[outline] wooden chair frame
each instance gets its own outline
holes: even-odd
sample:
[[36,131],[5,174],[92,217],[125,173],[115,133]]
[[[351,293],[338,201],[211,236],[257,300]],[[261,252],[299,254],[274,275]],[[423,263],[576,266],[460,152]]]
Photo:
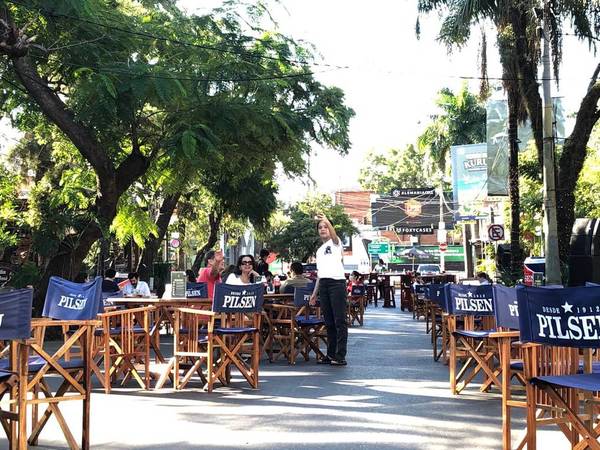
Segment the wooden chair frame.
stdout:
[[2,353],[9,359],[9,366],[4,378],[0,383],[0,401],[4,398],[7,393],[9,396],[9,410],[2,410],[0,407],[0,423],[8,438],[9,450],[23,450],[27,449],[27,426],[26,419],[27,405],[26,401],[27,387],[27,370],[28,354],[25,340],[12,340],[5,347]]
[[304,357],[305,361],[310,361],[310,352],[314,352],[317,360],[324,359],[326,355],[320,350],[320,343],[324,343],[327,347],[327,339],[326,326],[324,321],[310,321],[309,318],[322,318],[320,306],[305,305],[297,309],[294,319],[294,326],[298,332],[299,338],[298,346],[300,354]]
[[349,295],[347,299],[347,319],[349,326],[353,326],[356,322],[360,326],[364,326],[364,315],[366,299],[366,294],[357,296]]
[[[454,315],[449,315],[447,320],[450,339],[450,356],[449,360],[450,378],[450,387],[453,395],[457,395],[471,383],[480,371],[485,372],[485,379],[480,388],[480,392],[486,392],[494,384],[501,390],[501,384],[499,378],[501,371],[499,364],[499,345],[496,339],[492,337],[491,333],[485,333],[480,336],[472,335],[467,336],[460,333],[457,324],[458,317]],[[463,331],[477,331],[475,325],[475,316],[462,316],[464,323]],[[486,330],[495,330],[495,319],[491,316],[481,317],[482,325],[479,329]],[[457,372],[457,365],[460,359],[465,361]]]
[[300,337],[295,319],[297,309],[294,305],[286,304],[272,304],[267,307],[265,304],[265,312],[269,315],[268,322],[270,336],[266,349],[269,361],[274,362],[280,358],[285,357],[290,365],[294,365],[298,354],[297,344]]
[[[184,389],[196,373],[201,380],[204,389],[212,393],[213,383],[213,364],[215,356],[213,345],[213,336],[215,320],[215,313],[211,311],[182,307],[174,309],[174,339],[173,356],[169,361],[167,368],[157,383],[156,388],[161,388],[172,373],[174,389],[179,390]],[[184,371],[182,376],[180,371]]]
[[[142,307],[106,312],[99,315],[102,325],[96,332],[96,337],[92,369],[99,379],[107,394],[111,392],[112,385],[111,380],[116,380],[122,377],[122,386],[132,377],[142,389],[150,389],[150,361],[151,333],[150,314],[154,312],[156,308],[152,306]],[[144,366],[144,378],[141,377],[137,368],[140,363]],[[104,372],[100,371],[99,362],[103,360]]]
[[[27,378],[25,393],[32,393],[31,397],[27,397],[24,405],[31,405],[32,413],[32,430],[28,440],[29,445],[37,445],[39,435],[51,417],[55,417],[71,449],[80,449],[66,421],[59,408],[59,403],[66,401],[82,401],[82,430],[81,449],[89,449],[91,380],[92,366],[92,346],[94,329],[100,324],[95,320],[56,320],[45,318],[32,320],[33,339],[26,343],[28,357],[33,356],[44,362],[42,366],[33,371],[31,364],[26,368],[22,366],[21,371]],[[74,329],[68,339],[51,355],[44,347],[44,339],[47,328],[58,327],[62,330],[65,326]],[[63,361],[74,345],[80,345],[82,350],[82,365],[63,366]],[[63,380],[56,393],[52,392],[45,378],[49,375],[59,375]],[[40,419],[39,414],[39,405],[48,405]]]

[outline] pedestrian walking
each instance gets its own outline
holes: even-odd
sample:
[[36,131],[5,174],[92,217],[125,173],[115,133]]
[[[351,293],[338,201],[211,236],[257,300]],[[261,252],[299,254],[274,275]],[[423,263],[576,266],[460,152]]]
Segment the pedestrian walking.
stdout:
[[348,328],[346,320],[346,303],[347,299],[345,278],[343,262],[343,250],[342,243],[331,223],[322,213],[316,216],[318,233],[322,243],[316,254],[317,272],[317,279],[310,303],[314,306],[318,295],[327,330],[328,344],[326,357],[318,362],[322,364],[328,364],[340,366],[345,366],[347,363],[345,358],[347,349]]

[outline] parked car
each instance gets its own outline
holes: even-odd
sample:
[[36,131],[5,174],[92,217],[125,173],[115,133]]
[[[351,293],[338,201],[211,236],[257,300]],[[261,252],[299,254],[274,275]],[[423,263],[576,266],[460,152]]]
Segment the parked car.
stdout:
[[440,265],[436,264],[419,264],[416,271],[422,275],[425,274],[439,274],[441,273],[441,269]]

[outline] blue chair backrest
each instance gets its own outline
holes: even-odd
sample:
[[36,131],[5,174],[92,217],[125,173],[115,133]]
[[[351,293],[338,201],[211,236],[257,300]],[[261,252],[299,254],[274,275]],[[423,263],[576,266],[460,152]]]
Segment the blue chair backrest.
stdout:
[[585,287],[596,287],[600,286],[600,284],[592,282],[590,282],[586,281],[585,283]]
[[351,295],[354,296],[364,296],[366,291],[366,287],[363,285],[355,285],[351,287]]
[[264,287],[261,283],[257,284],[239,285],[232,285],[220,283],[215,285],[215,291],[212,310],[219,313],[246,313],[261,312],[264,299]]
[[294,306],[299,308],[307,305],[313,292],[314,288],[305,287],[303,288],[295,288],[294,295]]
[[413,290],[415,294],[420,295],[425,295],[426,285],[420,284],[416,284],[414,285],[413,286]]
[[573,287],[558,289],[547,289],[525,286],[517,290],[517,296],[519,308],[520,333],[522,342],[531,342],[557,346],[584,348],[597,348],[600,337],[600,287]]
[[493,285],[468,285],[448,284],[446,289],[448,312],[455,315],[465,315],[488,316],[494,314],[493,299]]
[[203,282],[187,282],[186,287],[186,298],[208,298],[208,287],[207,283]]
[[444,284],[430,284],[429,286],[430,296],[430,300],[434,303],[441,307],[445,311],[447,311],[446,293],[446,289]]
[[27,339],[31,337],[31,322],[33,293],[33,289],[19,289],[0,293],[0,340]]
[[519,314],[517,298],[517,290],[520,288],[508,287],[501,285],[493,285],[494,305],[495,318],[497,326],[517,330],[519,329]]
[[75,283],[53,275],[50,279],[44,305],[43,316],[60,320],[91,320],[96,318],[99,313],[103,312],[102,287],[102,277],[96,277],[94,281],[85,283]]

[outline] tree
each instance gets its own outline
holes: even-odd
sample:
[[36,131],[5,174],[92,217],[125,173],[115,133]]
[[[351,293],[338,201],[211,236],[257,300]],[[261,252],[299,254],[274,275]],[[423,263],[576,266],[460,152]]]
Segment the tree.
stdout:
[[368,190],[379,193],[388,193],[395,187],[410,188],[426,187],[430,185],[430,177],[428,171],[424,169],[426,159],[426,155],[424,150],[418,148],[411,144],[402,149],[390,149],[383,155],[370,151],[366,157],[359,175],[359,182],[362,188]]
[[[472,25],[490,20],[496,28],[498,45],[503,67],[503,83],[509,98],[509,113],[513,119],[509,124],[509,136],[517,137],[511,130],[515,121],[529,115],[541,168],[543,147],[542,104],[537,76],[541,53],[538,32],[540,25],[539,11],[549,23],[552,54],[555,78],[559,79],[559,71],[562,55],[562,28],[564,22],[570,23],[576,35],[594,47],[600,33],[600,9],[597,2],[587,2],[550,0],[542,3],[538,0],[516,1],[512,0],[473,2],[466,0],[453,1],[443,0],[419,0],[419,12],[443,10],[445,15],[439,38],[449,46],[461,46],[469,39]],[[575,219],[575,187],[586,156],[587,142],[594,125],[600,117],[600,110],[597,106],[600,95],[600,85],[597,81],[600,64],[593,75],[587,93],[581,103],[573,133],[566,141],[557,166],[557,186],[562,187],[557,192],[557,214],[560,256],[563,263],[567,260],[571,230]],[[518,198],[518,152],[516,142],[511,141],[511,156],[509,181],[513,220],[518,220],[517,206]],[[516,265],[515,247],[512,251],[514,273],[521,271]],[[515,246],[514,235],[511,239],[511,246]],[[481,66],[486,67],[487,63],[483,61]]]
[[286,212],[288,219],[287,223],[266,238],[271,250],[278,253],[284,260],[305,262],[314,255],[320,244],[320,240],[317,233],[315,217],[317,213],[324,213],[330,220],[339,236],[342,240],[353,235],[357,231],[348,215],[344,211],[342,205],[333,205],[331,198],[325,194],[310,195],[305,199],[290,207]]
[[441,112],[431,116],[431,122],[418,138],[418,148],[427,151],[432,161],[436,163],[437,167],[431,167],[434,173],[438,168],[443,176],[446,172],[446,162],[449,155],[451,146],[485,142],[486,136],[486,111],[476,96],[469,91],[468,85],[464,84],[456,95],[447,87],[439,91],[436,103]]
[[[300,170],[311,139],[336,146],[343,152],[349,147],[348,123],[354,112],[343,105],[343,91],[327,87],[314,80],[309,66],[310,52],[283,36],[271,33],[258,40],[244,35],[242,22],[233,9],[224,8],[210,15],[187,17],[172,1],[145,1],[134,8],[108,0],[66,0],[62,2],[35,1],[0,6],[0,46],[4,113],[23,131],[33,131],[42,123],[60,143],[64,156],[59,163],[69,162],[73,198],[66,196],[61,188],[61,202],[71,201],[77,219],[71,226],[55,227],[63,232],[58,245],[49,250],[36,301],[40,305],[50,275],[74,277],[93,244],[108,233],[120,209],[128,206],[119,200],[157,161],[188,160],[197,165],[210,157],[242,163],[245,149],[240,144],[271,149],[282,143],[278,158],[266,157],[260,161],[285,161],[286,170]],[[227,145],[215,150],[218,135]],[[290,136],[283,146],[280,136]],[[50,195],[45,203],[54,206]]]

